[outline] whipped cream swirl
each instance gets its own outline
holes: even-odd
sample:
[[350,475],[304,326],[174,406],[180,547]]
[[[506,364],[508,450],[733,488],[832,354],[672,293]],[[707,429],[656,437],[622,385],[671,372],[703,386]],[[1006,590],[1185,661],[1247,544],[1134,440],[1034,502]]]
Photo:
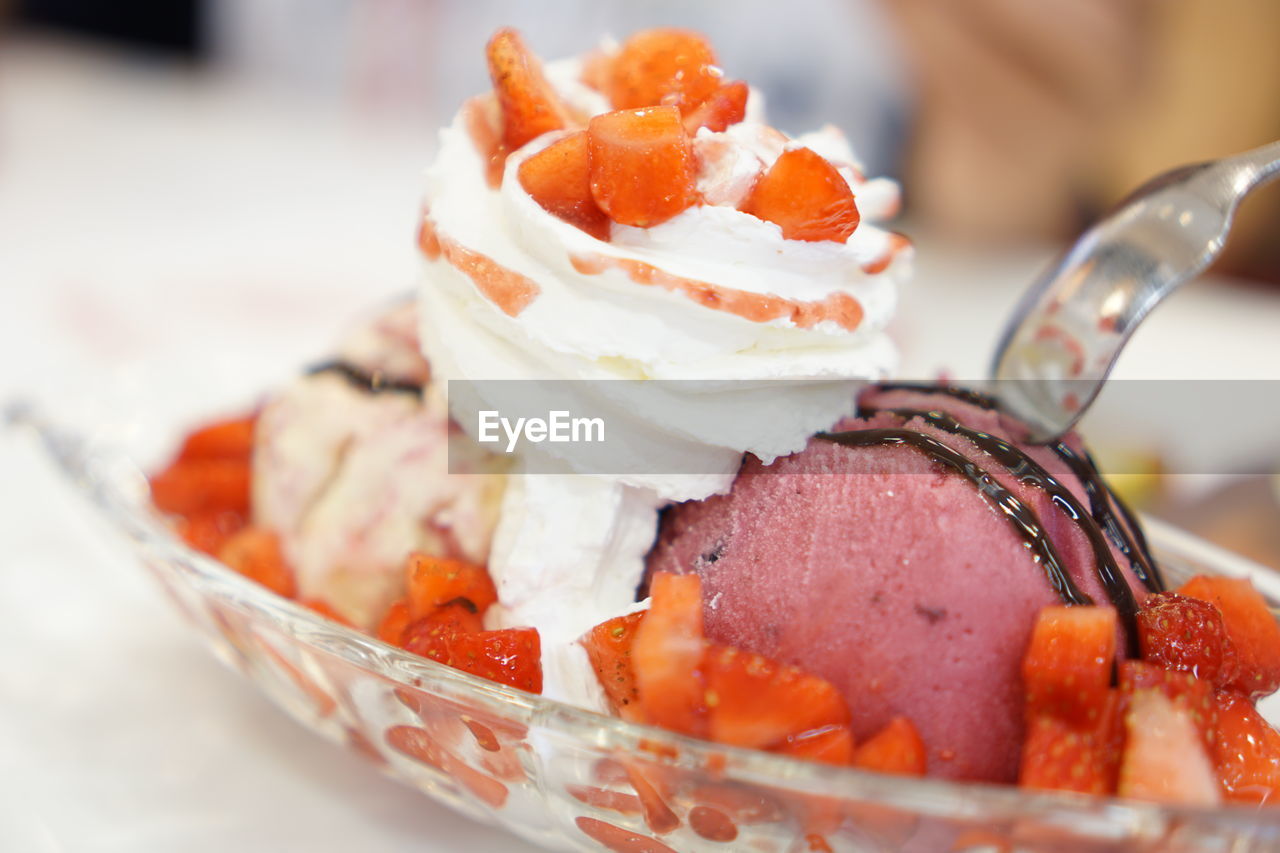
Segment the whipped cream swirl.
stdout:
[[[439,153],[428,173],[423,245],[427,258],[419,294],[422,347],[436,379],[699,380],[655,387],[651,393],[680,397],[649,406],[642,383],[629,383],[630,405],[608,399],[610,439],[647,452],[697,456],[702,474],[583,475],[569,453],[552,461],[562,473],[520,475],[519,463],[506,494],[488,565],[501,599],[490,620],[499,625],[533,624],[543,634],[545,694],[599,709],[604,702],[576,639],[592,625],[632,608],[660,508],[668,502],[700,498],[729,489],[744,451],[768,460],[801,449],[809,436],[851,413],[856,382],[884,378],[896,364],[896,351],[885,333],[912,255],[905,240],[873,223],[897,211],[897,186],[887,179],[867,180],[840,132],[830,128],[792,140],[765,124],[759,92],[751,91],[746,120],[719,134],[702,128],[693,141],[703,202],[650,229],[614,225],[607,243],[548,213],[523,189],[516,174],[522,161],[560,137],[548,133],[508,156],[500,186],[490,185],[483,130],[499,126],[492,97],[473,98],[442,133]],[[785,149],[806,145],[835,164],[855,192],[863,221],[845,243],[785,240],[778,226],[735,209],[755,180]],[[578,60],[548,64],[546,76],[574,112],[589,116],[609,109],[600,94],[580,83]],[[476,431],[477,411],[451,411],[465,430]],[[537,452],[555,455],[557,445],[542,444]]]

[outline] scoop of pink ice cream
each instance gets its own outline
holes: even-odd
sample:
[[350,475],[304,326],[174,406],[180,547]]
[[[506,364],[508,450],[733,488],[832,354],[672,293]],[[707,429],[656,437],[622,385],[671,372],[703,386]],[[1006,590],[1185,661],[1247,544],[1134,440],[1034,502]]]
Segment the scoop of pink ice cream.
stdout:
[[[1126,515],[1094,477],[1075,437],[1057,449],[1016,444],[997,413],[978,400],[930,390],[876,388],[859,399],[863,417],[840,424],[832,438],[815,437],[803,451],[765,466],[749,456],[729,494],[668,509],[648,564],[651,571],[697,572],[703,580],[706,631],[712,639],[803,667],[834,682],[850,703],[855,737],[867,738],[897,714],[911,718],[928,746],[931,776],[1010,782],[1016,778],[1022,735],[1023,693],[1019,668],[1036,614],[1042,607],[1069,601],[1117,606],[1123,616],[1146,596],[1140,577],[1152,574]],[[1122,627],[1121,650],[1132,639]]]

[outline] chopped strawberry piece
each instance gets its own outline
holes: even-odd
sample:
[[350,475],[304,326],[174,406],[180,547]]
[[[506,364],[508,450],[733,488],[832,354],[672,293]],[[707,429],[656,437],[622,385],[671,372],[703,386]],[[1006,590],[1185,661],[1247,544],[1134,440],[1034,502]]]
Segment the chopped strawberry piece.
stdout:
[[1158,689],[1139,689],[1132,694],[1125,717],[1126,739],[1117,789],[1120,796],[1159,802],[1193,805],[1216,805],[1220,800],[1219,783],[1198,731],[1188,712],[1180,708]]
[[740,209],[759,218],[780,225],[784,239],[845,242],[857,228],[860,217],[853,193],[845,179],[832,164],[809,148],[798,148],[783,152],[759,180]]
[[377,629],[376,636],[382,641],[391,645],[399,646],[403,645],[406,631],[413,620],[407,602],[403,600],[397,600],[388,609]]
[[1217,735],[1213,755],[1224,797],[1230,801],[1280,804],[1280,734],[1258,713],[1249,699],[1237,693],[1221,691],[1215,696],[1218,715]]
[[1103,795],[1115,793],[1123,740],[1122,697],[1119,691],[1112,690],[1107,692],[1092,721],[1076,722],[1045,711],[1029,713],[1018,784],[1028,788],[1065,791]]
[[175,519],[175,529],[180,536],[190,547],[215,557],[226,542],[246,525],[245,516],[238,512],[215,510],[196,513]]
[[407,598],[410,612],[415,619],[427,617],[441,607],[461,599],[469,603],[471,611],[482,613],[497,600],[496,590],[485,568],[461,560],[432,556],[414,552],[408,559],[406,565]]
[[524,160],[519,166],[518,177],[525,191],[547,211],[599,239],[607,241],[610,235],[610,222],[608,217],[595,201],[591,191],[591,174],[587,135],[585,131],[579,131],[559,140]]
[[732,81],[722,85],[694,109],[685,113],[683,121],[685,129],[692,138],[700,128],[704,127],[715,132],[721,132],[744,119],[749,95],[749,86],[743,81]]
[[256,416],[252,415],[215,422],[198,429],[187,436],[178,454],[178,459],[233,459],[248,460],[252,454]]
[[1158,689],[1178,707],[1187,712],[1199,731],[1207,749],[1212,747],[1216,728],[1217,716],[1212,684],[1187,672],[1171,671],[1150,663],[1132,660],[1121,662],[1119,669],[1119,688],[1126,701],[1135,691],[1143,689]]
[[301,599],[299,603],[326,618],[337,623],[350,627],[354,627],[350,621],[348,620],[331,605],[327,602],[321,599],[310,598],[312,599]]
[[1238,674],[1237,655],[1217,606],[1207,601],[1172,593],[1150,595],[1137,615],[1138,632],[1143,658],[1171,670],[1187,671],[1220,687],[1232,682]]
[[659,28],[636,33],[623,44],[611,63],[605,85],[606,91],[615,109],[633,109],[663,104],[675,106],[686,112],[700,104],[718,88],[722,77],[713,49],[705,38],[695,32],[671,28]]
[[705,695],[704,676],[701,669],[706,646],[704,637],[700,579],[696,576],[655,573],[651,581],[651,606],[636,631],[632,649],[632,659],[641,708],[646,718],[654,724],[687,734],[704,734],[707,727],[704,699]]
[[679,111],[670,105],[631,110],[622,110],[595,116],[590,120],[587,131],[591,169],[591,191],[598,205],[614,222],[640,227],[649,227],[664,222],[694,204],[697,199],[696,186],[697,167],[691,143],[681,123]]
[[791,736],[781,743],[773,747],[771,751],[801,759],[837,765],[847,765],[851,763],[854,754],[855,742],[850,728],[846,725],[832,725]]
[[927,750],[914,725],[904,717],[895,717],[878,732],[855,749],[852,761],[854,766],[867,770],[904,775],[923,776],[927,766]]
[[245,528],[230,538],[219,552],[218,559],[232,569],[283,597],[292,598],[296,595],[296,584],[292,569],[285,563],[278,536],[273,532],[263,528],[250,526]]
[[637,629],[646,614],[639,612],[611,619],[592,628],[581,641],[599,681],[615,711],[624,719],[639,721],[642,716],[632,659],[632,649]]
[[542,674],[540,662],[540,636],[535,628],[504,629],[474,632],[458,630],[457,626],[425,621],[421,623],[425,628],[420,631],[412,625],[406,633],[405,649],[411,652],[486,679],[539,694],[542,688]]
[[510,28],[502,28],[494,35],[487,46],[488,66],[503,119],[503,143],[508,150],[513,151],[546,132],[562,129],[568,125],[568,116],[565,107],[543,74],[540,61],[526,46],[518,32]]
[[1051,713],[1073,721],[1086,721],[1094,717],[1107,696],[1116,649],[1117,616],[1112,608],[1076,606],[1072,607],[1056,606],[1043,608],[1039,613],[1023,663],[1022,671],[1029,713]]
[[164,512],[187,516],[220,511],[226,511],[248,516],[250,503],[251,473],[249,460],[214,458],[181,459],[151,478],[150,483],[153,503]]
[[464,598],[463,601],[437,607],[426,616],[412,621],[408,627],[408,634],[412,634],[416,625],[440,625],[443,629],[457,633],[474,634],[484,630],[484,619],[466,603]]
[[1222,577],[1197,576],[1188,581],[1178,593],[1213,603],[1222,614],[1227,634],[1237,653],[1238,667],[1235,677],[1226,682],[1224,686],[1253,698],[1272,694],[1280,685],[1280,628],[1267,603],[1248,580]]
[[725,646],[711,646],[703,662],[706,684],[705,705],[708,710],[710,738],[716,742],[752,748],[767,748],[784,743],[788,738],[830,726],[844,726],[850,722],[849,709],[839,691],[827,680],[752,653]]

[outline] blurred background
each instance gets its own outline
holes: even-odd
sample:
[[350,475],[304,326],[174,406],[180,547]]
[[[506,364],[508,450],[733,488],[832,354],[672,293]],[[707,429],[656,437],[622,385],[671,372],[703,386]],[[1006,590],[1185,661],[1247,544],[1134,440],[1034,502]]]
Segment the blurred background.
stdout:
[[[709,33],[727,71],[764,91],[773,123],[795,133],[832,121],[846,130],[871,174],[895,175],[905,187],[905,230],[919,246],[919,273],[897,322],[907,375],[980,377],[1000,323],[1026,282],[1066,241],[1145,179],[1171,166],[1243,150],[1280,137],[1280,5],[1270,0],[951,0],[816,0],[708,2],[545,0],[536,4],[487,0],[0,0],[0,271],[18,316],[34,311],[68,334],[43,334],[48,382],[86,380],[85,364],[116,366],[114,384],[143,383],[133,365],[197,373],[228,387],[262,389],[313,356],[352,316],[413,283],[412,223],[436,131],[465,97],[488,86],[481,45],[496,27],[511,23],[547,59],[581,52],[601,38],[659,24],[691,26]],[[1143,379],[1276,378],[1280,289],[1280,184],[1249,200],[1213,279],[1171,302],[1126,354],[1120,374]],[[1187,436],[1151,434],[1148,423],[1140,436],[1110,426],[1099,441],[1132,474],[1136,500],[1208,532],[1212,489],[1203,481],[1174,501],[1157,473],[1187,468],[1177,456]],[[1280,564],[1280,528],[1271,516],[1249,534],[1233,532],[1233,546]],[[1255,477],[1241,501],[1274,509],[1271,486]],[[1280,449],[1267,445],[1257,455],[1273,465]],[[221,341],[216,367],[205,350]]]
[[[238,409],[318,357],[351,321],[414,285],[420,184],[440,127],[465,97],[488,86],[482,44],[498,25],[516,25],[544,58],[562,57],[649,25],[688,25],[709,34],[728,73],[764,91],[773,123],[795,133],[832,121],[846,130],[871,173],[898,176],[906,191],[903,230],[917,243],[917,273],[895,322],[906,377],[982,378],[998,331],[1023,289],[1080,229],[1145,179],[1175,165],[1236,152],[1280,137],[1280,4],[1272,0],[712,0],[508,0],[0,0],[0,399],[33,395],[58,413],[113,412],[138,445],[166,452],[180,425]],[[0,574],[0,730],[0,848],[19,850],[347,850],[354,837],[365,851],[521,848],[511,839],[447,813],[308,738],[202,655],[176,621],[164,622],[153,591],[27,443],[0,442],[0,539],[7,552]],[[1225,256],[1210,274],[1163,305],[1127,348],[1110,391],[1113,414],[1091,434],[1094,448],[1134,503],[1247,556],[1280,567],[1280,423],[1255,423],[1248,438],[1223,437],[1221,428],[1251,419],[1259,394],[1275,401],[1280,378],[1280,182],[1246,203]],[[1170,413],[1137,412],[1123,382],[1174,382]],[[121,680],[121,658],[150,677]],[[1240,391],[1206,404],[1207,387]]]

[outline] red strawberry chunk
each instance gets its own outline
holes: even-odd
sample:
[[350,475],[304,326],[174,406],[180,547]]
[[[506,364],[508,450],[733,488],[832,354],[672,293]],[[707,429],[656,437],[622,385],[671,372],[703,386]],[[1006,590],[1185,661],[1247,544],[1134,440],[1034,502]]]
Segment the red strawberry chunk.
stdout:
[[150,483],[153,502],[161,511],[186,516],[222,511],[249,515],[251,472],[248,460],[225,458],[193,458],[180,460],[151,478]]
[[219,552],[218,559],[232,569],[283,597],[292,598],[296,595],[296,583],[292,570],[285,562],[278,537],[274,532],[258,527],[251,526],[243,529],[229,539]]
[[547,211],[598,239],[608,241],[610,234],[610,220],[592,197],[590,163],[586,131],[579,131],[561,139],[523,161],[518,170],[518,177],[525,191]]
[[1072,721],[1086,721],[1095,718],[1107,696],[1116,649],[1117,618],[1114,609],[1102,607],[1071,607],[1055,606],[1042,609],[1037,619],[1022,668],[1028,711],[1032,715],[1043,712],[1057,715]]
[[460,630],[458,625],[424,620],[411,626],[406,632],[405,649],[411,652],[486,679],[538,694],[542,688],[542,674],[540,662],[540,638],[536,629],[525,628],[478,631]]
[[744,119],[749,95],[749,86],[743,81],[732,81],[722,85],[693,110],[686,112],[683,121],[685,129],[692,138],[700,128],[704,127],[715,132],[721,132]]
[[673,105],[686,112],[699,105],[718,88],[722,76],[712,47],[701,35],[687,30],[664,28],[643,31],[635,34],[624,43],[608,69],[604,86],[615,109],[629,109],[666,104]]
[[1043,790],[1069,791],[1102,795],[1115,793],[1123,741],[1122,704],[1120,691],[1110,690],[1105,696],[1092,720],[1077,722],[1046,711],[1033,712],[1028,715],[1027,730],[1023,746],[1019,782],[1024,787]]
[[568,114],[562,102],[544,76],[539,60],[526,46],[518,32],[510,28],[502,28],[494,35],[487,46],[488,66],[503,120],[502,139],[507,150],[512,152],[542,134],[569,126]]
[[641,721],[642,716],[632,659],[632,648],[637,630],[645,614],[640,612],[611,619],[594,627],[581,640],[599,681],[616,713],[624,719]]
[[704,637],[700,579],[695,575],[675,575],[668,573],[655,573],[651,581],[651,606],[636,631],[632,649],[635,682],[644,714],[652,723],[683,733],[701,735],[707,730],[705,707],[705,685],[702,666],[706,645]]
[[391,645],[399,646],[403,644],[406,631],[413,620],[407,602],[403,600],[398,600],[389,607],[377,629],[376,636],[382,641]]
[[175,522],[175,528],[178,534],[190,547],[215,557],[230,538],[246,526],[245,516],[238,512],[218,510],[195,513],[191,515],[177,518]]
[[1209,682],[1195,677],[1192,673],[1167,670],[1153,664],[1140,661],[1124,661],[1119,668],[1119,688],[1126,701],[1135,691],[1143,689],[1158,689],[1179,708],[1187,713],[1195,724],[1207,749],[1212,747],[1217,720],[1217,711],[1213,697],[1213,687]]
[[830,726],[846,726],[850,720],[849,710],[841,694],[830,682],[792,667],[776,663],[759,655],[724,646],[711,646],[703,662],[706,684],[705,705],[708,710],[710,738],[716,742],[752,748],[767,748],[781,744],[788,738]]
[[1219,691],[1215,698],[1217,713],[1217,736],[1212,753],[1224,797],[1232,801],[1280,805],[1280,734],[1257,711],[1249,699],[1235,692]]
[[1226,628],[1221,614],[1215,605],[1203,600],[1173,593],[1150,595],[1136,617],[1143,658],[1171,670],[1187,671],[1208,682],[1221,686],[1231,683],[1238,675],[1237,655]]
[[852,761],[853,765],[862,769],[901,775],[923,776],[927,767],[927,754],[926,747],[913,724],[906,717],[896,717],[869,739],[855,749]]
[[1225,686],[1253,698],[1269,695],[1280,688],[1280,628],[1267,603],[1248,580],[1222,577],[1197,576],[1188,581],[1178,593],[1213,603],[1222,614],[1227,634],[1237,653],[1238,667],[1235,677],[1226,682]]
[[252,456],[254,430],[257,416],[250,415],[215,422],[198,429],[187,436],[178,454],[178,459],[232,459],[247,460]]
[[855,742],[849,726],[833,725],[790,736],[770,751],[806,760],[837,765],[849,765],[853,759]]
[[640,109],[621,110],[596,116],[590,120],[587,133],[591,168],[591,190],[596,203],[614,221],[625,225],[648,227],[664,222],[693,205],[697,201],[696,182],[697,165],[689,138],[682,125],[679,111],[673,106],[657,106]]
[[1132,694],[1125,717],[1126,739],[1117,790],[1120,796],[1166,803],[1194,805],[1216,805],[1220,800],[1219,784],[1197,728],[1188,712],[1179,707],[1159,689],[1139,689]]
[[472,612],[482,613],[496,601],[497,595],[492,581],[485,568],[460,560],[414,553],[407,559],[406,568],[407,599],[410,612],[415,619],[427,617],[441,607],[461,599],[468,603]]
[[759,218],[780,225],[783,238],[795,240],[845,242],[857,227],[861,219],[853,193],[845,179],[832,164],[809,148],[798,148],[783,152],[758,181],[740,209]]

